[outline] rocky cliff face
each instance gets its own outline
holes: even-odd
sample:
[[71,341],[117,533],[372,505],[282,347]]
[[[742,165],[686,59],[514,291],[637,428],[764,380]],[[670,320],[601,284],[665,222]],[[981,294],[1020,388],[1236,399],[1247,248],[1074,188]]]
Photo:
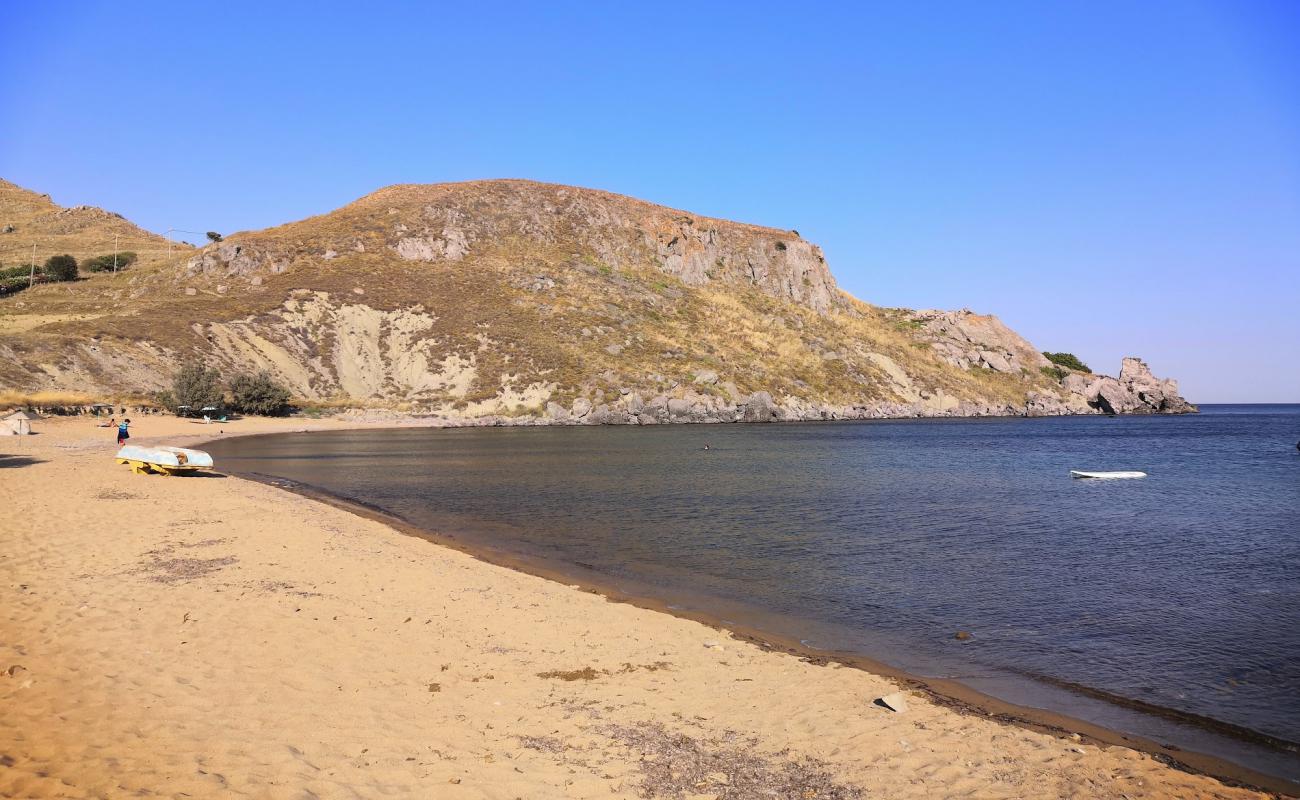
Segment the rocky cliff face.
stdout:
[[938,356],[945,362],[961,369],[980,368],[1003,373],[1016,373],[1026,369],[1035,371],[1051,363],[1026,340],[1005,325],[996,316],[976,314],[967,309],[959,311],[924,310],[913,313],[912,320],[920,324]]
[[264,369],[301,399],[483,423],[622,424],[1018,414],[1179,412],[1191,409],[1172,385],[1127,362],[1119,378],[1054,373],[1038,350],[994,317],[962,312],[876,308],[839,292],[819,248],[790,231],[706,218],[599,191],[518,181],[385,188],[328,214],[260,231],[233,234],[225,241],[130,273],[29,290],[0,308],[0,341],[0,388],[142,393],[166,388],[179,360],[197,357],[226,373]]

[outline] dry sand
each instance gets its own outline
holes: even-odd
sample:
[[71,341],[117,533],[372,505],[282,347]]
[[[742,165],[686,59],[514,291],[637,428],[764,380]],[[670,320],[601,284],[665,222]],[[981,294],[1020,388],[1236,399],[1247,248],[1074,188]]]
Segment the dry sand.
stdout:
[[[946,708],[915,692],[899,714],[872,703],[899,687],[888,679],[839,665],[821,666],[733,639],[699,623],[620,603],[404,535],[387,525],[241,478],[141,477],[114,463],[112,433],[77,418],[36,423],[37,436],[0,440],[0,794],[13,797],[232,796],[278,798],[411,796],[444,798],[775,797],[785,798],[914,797],[1258,797],[1256,793],[1167,767],[1144,753],[1041,733]],[[136,437],[213,434],[183,420],[143,417],[135,424]],[[225,426],[228,432],[336,427],[342,423],[251,420]]]

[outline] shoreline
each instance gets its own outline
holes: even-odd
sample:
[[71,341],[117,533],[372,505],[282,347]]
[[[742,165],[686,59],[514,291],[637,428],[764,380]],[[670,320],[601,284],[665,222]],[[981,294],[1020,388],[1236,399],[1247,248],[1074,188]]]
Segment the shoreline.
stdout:
[[[1182,416],[1199,414],[1201,404],[1167,407],[1136,404],[1115,409],[1099,403],[1068,404],[1039,397],[1020,405],[982,401],[963,401],[953,406],[924,401],[877,401],[840,405],[788,397],[784,406],[763,390],[731,405],[701,402],[710,399],[688,388],[683,399],[688,406],[669,408],[667,394],[628,408],[621,398],[605,403],[580,397],[570,409],[552,402],[534,412],[497,412],[463,416],[431,408],[401,411],[386,405],[367,406],[363,404],[333,407],[323,419],[341,416],[368,422],[407,422],[418,426],[433,427],[595,426],[604,425],[711,424],[798,422],[851,422],[889,420],[1127,416]],[[36,413],[49,417],[94,416],[91,402],[43,404],[39,398],[43,390],[12,391],[10,403],[32,408]],[[117,399],[106,404],[111,407],[136,407],[136,414],[171,414],[170,410],[136,399]],[[291,403],[291,409],[300,414],[315,401],[300,398]],[[1116,380],[1103,375],[1098,379]]]
[[[761,649],[789,654],[815,665],[839,664],[899,683],[902,687],[922,691],[935,702],[955,711],[1068,739],[1075,735],[1093,743],[1125,747],[1150,755],[1171,767],[1212,777],[1228,785],[1300,797],[1300,785],[1218,756],[1185,749],[1082,720],[1065,713],[1017,704],[975,689],[959,680],[916,675],[865,654],[811,647],[797,639],[721,618],[706,611],[678,608],[666,600],[616,587],[612,579],[601,581],[598,573],[582,566],[514,551],[425,529],[381,507],[278,476],[230,471],[229,475],[276,488],[370,519],[433,545],[450,548],[490,564],[515,570],[616,602],[695,622]],[[1253,745],[1295,754],[1294,744],[1230,723],[1042,677],[1023,676],[1104,702],[1195,727]]]
[[[22,486],[6,503],[15,511],[0,566],[14,584],[0,588],[0,599],[9,600],[4,636],[23,638],[22,670],[37,682],[0,682],[0,700],[23,698],[24,706],[0,704],[0,728],[19,733],[19,742],[0,736],[0,755],[16,754],[0,771],[0,795],[41,796],[24,780],[62,772],[63,783],[97,773],[84,752],[90,745],[59,744],[65,735],[111,753],[138,738],[144,744],[124,767],[117,753],[105,781],[124,772],[147,788],[183,767],[198,794],[212,794],[214,772],[230,785],[269,785],[255,767],[270,756],[224,755],[219,743],[240,735],[296,741],[292,753],[305,753],[357,786],[363,779],[360,744],[345,755],[336,743],[304,744],[349,718],[340,731],[390,752],[392,781],[415,780],[424,794],[432,787],[496,781],[500,787],[528,772],[523,790],[501,796],[635,796],[639,768],[636,753],[592,756],[609,749],[606,730],[616,721],[663,720],[700,738],[733,731],[762,743],[760,751],[795,753],[872,792],[888,796],[932,795],[941,780],[945,790],[1024,797],[1023,781],[1045,796],[1088,783],[1091,795],[1253,797],[1241,785],[1280,793],[1295,791],[1268,779],[1203,777],[1220,771],[1209,761],[1185,752],[1142,754],[1132,739],[987,700],[969,687],[915,678],[865,658],[824,652],[603,591],[572,576],[501,563],[463,540],[441,540],[379,510],[240,478],[167,482],[108,465],[107,429],[83,428],[84,419],[39,425],[26,464],[7,472],[7,487]],[[258,422],[222,433],[175,420],[144,420],[173,433],[140,437],[198,446],[201,441],[261,433],[380,427],[348,420]],[[236,582],[202,575],[175,583],[140,582],[161,556],[234,548],[227,559],[209,559]],[[185,662],[193,631],[176,651],[176,666],[130,655],[135,648],[167,653],[196,613],[219,636],[199,662]],[[87,692],[117,692],[99,684],[125,681],[162,703],[100,699],[100,714],[44,710],[38,699],[65,708]],[[541,758],[534,732],[560,737],[602,765],[590,773],[567,755]],[[110,528],[110,538],[77,529],[121,513],[120,495],[144,498],[131,501],[139,526]],[[402,628],[402,605],[429,606],[409,615],[439,620],[442,639],[409,640],[412,629]],[[410,671],[451,657],[426,691],[400,689]],[[418,779],[399,746],[433,737],[441,761],[418,759]],[[61,508],[58,494],[74,479],[81,490],[66,498],[69,524],[43,524],[31,511]],[[893,715],[869,704],[876,697],[901,687],[914,705],[908,714]],[[155,735],[148,723],[118,722],[118,715],[161,714],[172,724]],[[206,719],[192,705],[195,689],[224,698]],[[335,624],[302,639],[299,610],[326,624],[333,608]],[[375,712],[333,691],[359,681]],[[700,646],[697,623],[736,639]],[[101,605],[112,620],[82,628],[75,622]],[[68,584],[43,602],[29,595],[54,579]],[[91,675],[62,651],[95,653]],[[252,676],[211,683],[230,663]],[[477,677],[453,653],[477,652]],[[376,629],[380,613],[394,616],[395,627]],[[300,770],[304,754],[284,762],[280,769]],[[505,704],[519,717],[503,718],[490,709]],[[325,779],[308,769],[298,786]],[[216,725],[190,743],[186,731]],[[43,723],[54,712],[64,719],[55,729]],[[537,678],[563,675],[549,690]],[[549,609],[527,622],[528,607]],[[60,624],[34,622],[55,612]],[[23,745],[47,736],[55,745]],[[499,796],[458,790],[456,796]]]

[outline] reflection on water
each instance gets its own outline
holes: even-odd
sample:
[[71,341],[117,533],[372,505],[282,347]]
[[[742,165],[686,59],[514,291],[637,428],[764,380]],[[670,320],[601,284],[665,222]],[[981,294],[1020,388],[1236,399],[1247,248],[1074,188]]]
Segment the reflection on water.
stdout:
[[[1029,673],[1227,722],[1300,742],[1300,453],[1300,406],[1213,408],[1191,417],[946,420],[755,426],[661,426],[633,428],[410,429],[267,436],[223,442],[210,448],[226,469],[282,476],[389,509],[429,529],[485,538],[493,544],[592,568],[612,581],[634,580],[665,599],[753,621],[821,647],[862,652],[918,673],[957,676],[990,691],[1049,706],[1059,701],[1047,688],[1008,678]],[[1068,469],[1145,470],[1147,479],[1109,482],[1071,480]],[[1292,754],[1270,770],[1300,776]],[[1112,726],[1138,725],[1094,711]],[[1177,732],[1158,727],[1148,733],[1175,739]],[[953,639],[959,629],[974,632],[968,643]]]

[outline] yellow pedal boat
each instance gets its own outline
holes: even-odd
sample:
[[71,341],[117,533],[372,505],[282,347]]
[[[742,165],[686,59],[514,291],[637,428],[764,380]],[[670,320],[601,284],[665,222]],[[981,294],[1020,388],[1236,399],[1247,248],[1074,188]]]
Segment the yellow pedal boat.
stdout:
[[116,455],[116,459],[119,464],[129,465],[136,474],[157,474],[168,475],[186,474],[213,469],[213,460],[209,454],[200,450],[164,446],[150,447],[127,445],[121,448]]

